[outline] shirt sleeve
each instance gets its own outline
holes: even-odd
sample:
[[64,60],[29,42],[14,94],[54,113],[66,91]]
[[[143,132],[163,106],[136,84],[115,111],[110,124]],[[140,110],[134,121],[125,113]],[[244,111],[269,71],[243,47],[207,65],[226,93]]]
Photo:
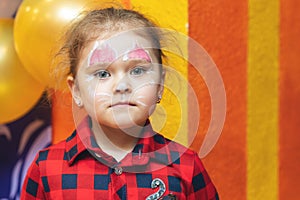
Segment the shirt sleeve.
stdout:
[[23,183],[21,194],[21,200],[30,200],[45,199],[44,195],[44,191],[40,175],[40,171],[38,163],[38,154],[36,157],[29,168],[26,175],[25,179]]
[[191,182],[192,186],[190,187],[190,191],[188,197],[189,200],[219,200],[219,197],[217,191],[208,174],[204,167],[203,163],[202,162],[196,153],[195,152],[194,159],[194,165],[193,176]]

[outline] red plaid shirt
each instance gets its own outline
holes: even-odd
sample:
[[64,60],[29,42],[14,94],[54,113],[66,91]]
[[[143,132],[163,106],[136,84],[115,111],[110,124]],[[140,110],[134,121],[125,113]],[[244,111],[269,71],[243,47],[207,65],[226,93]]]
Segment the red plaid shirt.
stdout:
[[[123,199],[137,200],[139,199],[144,200],[148,197],[151,199],[157,199],[157,196],[162,196],[158,199],[176,199],[202,200],[214,200],[219,199],[217,192],[197,154],[181,145],[167,139],[153,131],[150,124],[144,127],[144,137],[140,139],[132,152],[125,156],[123,160],[118,162],[112,157],[104,153],[98,146],[86,120],[66,141],[59,143],[39,152],[29,169],[22,189],[21,199],[101,199],[106,200],[110,199],[114,200]],[[154,187],[156,183],[160,183],[157,188]],[[152,182],[155,178],[158,182]],[[150,197],[150,196],[156,193],[156,196]],[[153,188],[150,184],[154,184]]]

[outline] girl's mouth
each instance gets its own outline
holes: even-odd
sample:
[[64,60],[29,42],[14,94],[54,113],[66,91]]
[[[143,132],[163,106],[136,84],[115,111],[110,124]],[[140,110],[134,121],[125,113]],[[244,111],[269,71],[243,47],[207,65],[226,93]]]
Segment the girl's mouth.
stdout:
[[136,104],[129,102],[119,102],[112,104],[109,106],[110,108],[115,107],[123,107],[132,106],[136,106]]

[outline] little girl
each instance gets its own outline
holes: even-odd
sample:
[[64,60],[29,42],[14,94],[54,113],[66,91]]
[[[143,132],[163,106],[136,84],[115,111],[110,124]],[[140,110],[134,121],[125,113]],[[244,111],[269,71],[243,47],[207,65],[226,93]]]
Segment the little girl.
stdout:
[[23,187],[21,199],[119,199],[141,200],[168,199],[219,199],[215,188],[196,153],[172,141],[153,131],[148,119],[155,109],[155,105],[161,101],[164,87],[165,69],[161,66],[164,57],[161,47],[161,34],[155,24],[136,11],[111,7],[104,9],[90,11],[82,18],[72,26],[66,35],[67,39],[61,52],[67,52],[68,56],[69,70],[67,81],[75,103],[74,118],[77,128],[67,140],[39,152],[35,160],[29,169]]

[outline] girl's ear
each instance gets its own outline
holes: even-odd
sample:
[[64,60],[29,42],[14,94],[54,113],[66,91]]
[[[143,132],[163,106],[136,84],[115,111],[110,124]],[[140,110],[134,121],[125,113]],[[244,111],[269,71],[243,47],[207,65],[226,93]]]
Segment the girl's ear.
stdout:
[[158,96],[159,102],[162,97],[164,89],[164,85],[165,77],[166,72],[165,69],[162,69],[161,77],[160,81],[160,85],[157,87],[159,87],[158,90]]
[[68,76],[67,79],[67,83],[72,95],[72,97],[74,101],[78,107],[82,107],[83,106],[83,102],[82,102],[79,89],[76,83],[75,84],[75,80],[73,76]]

